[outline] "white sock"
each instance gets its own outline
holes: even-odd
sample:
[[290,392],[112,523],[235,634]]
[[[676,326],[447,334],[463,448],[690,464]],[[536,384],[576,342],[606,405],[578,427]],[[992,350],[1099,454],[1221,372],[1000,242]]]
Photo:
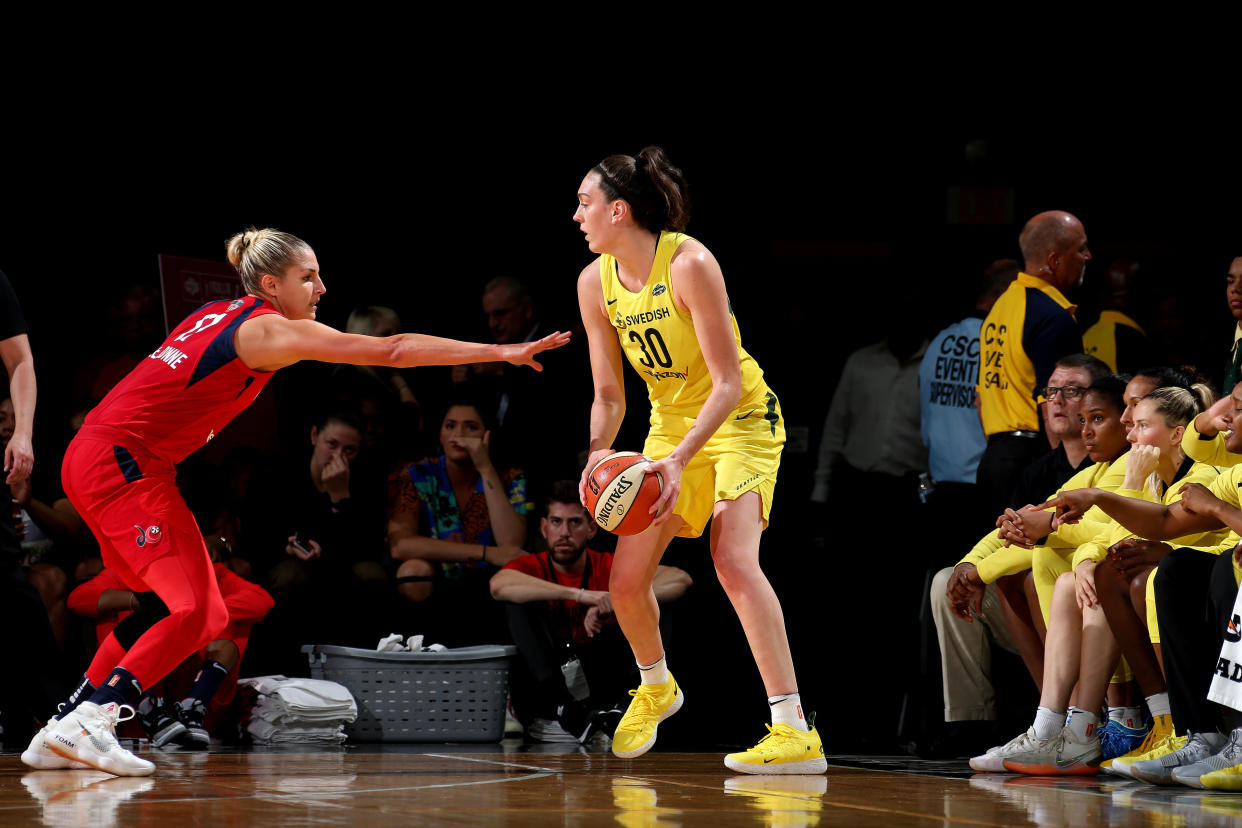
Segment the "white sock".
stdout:
[[795,692],[790,694],[770,697],[768,699],[773,724],[784,724],[805,732],[809,731],[809,726],[803,714],[800,702],[800,694]]
[[1071,706],[1069,712],[1067,728],[1073,735],[1075,741],[1081,743],[1086,742],[1095,736],[1099,725],[1099,717],[1098,713]]
[[1171,710],[1168,692],[1161,692],[1145,698],[1149,711],[1153,717],[1160,715],[1171,716]]
[[1142,712],[1140,707],[1110,707],[1108,711],[1108,718],[1128,728],[1136,729],[1142,727]]
[[663,684],[670,680],[665,657],[661,656],[658,660],[651,664],[645,666],[641,664],[638,665],[641,676],[641,680],[643,684],[654,685]]
[[1036,738],[1042,740],[1050,739],[1056,736],[1066,724],[1067,713],[1055,711],[1042,706],[1038,708],[1033,726]]

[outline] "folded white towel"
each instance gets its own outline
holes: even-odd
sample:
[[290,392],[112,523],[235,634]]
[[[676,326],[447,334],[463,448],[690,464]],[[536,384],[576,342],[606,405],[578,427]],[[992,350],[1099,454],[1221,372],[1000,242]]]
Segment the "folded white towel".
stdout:
[[238,682],[254,686],[260,695],[254,709],[283,715],[287,713],[289,718],[300,716],[319,720],[330,718],[351,723],[357,716],[357,705],[348,689],[339,683],[323,680],[297,678],[289,679],[282,676],[267,676],[251,679],[244,679]]
[[260,719],[252,719],[246,728],[256,741],[272,744],[285,743],[308,743],[343,744],[347,738],[341,725],[327,727],[302,727],[278,726]]

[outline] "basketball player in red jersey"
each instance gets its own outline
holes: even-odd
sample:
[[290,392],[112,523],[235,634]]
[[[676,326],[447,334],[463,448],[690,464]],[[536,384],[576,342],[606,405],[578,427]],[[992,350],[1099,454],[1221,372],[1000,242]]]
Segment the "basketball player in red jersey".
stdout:
[[228,241],[228,257],[241,277],[246,297],[209,303],[177,326],[161,346],[122,380],[89,415],[67,451],[62,472],[65,491],[100,543],[103,559],[136,592],[154,592],[168,609],[149,610],[156,623],[117,630],[101,645],[79,688],[22,756],[28,765],[41,768],[89,766],[118,775],[148,775],[155,765],[120,747],[115,738],[115,724],[142,692],[177,666],[185,657],[216,638],[228,619],[201,533],[174,484],[175,465],[210,440],[255,398],[276,370],[304,359],[350,364],[401,367],[505,361],[541,370],[535,355],[568,342],[568,333],[555,333],[534,342],[499,345],[476,344],[414,334],[378,338],[342,333],[315,322],[316,307],[325,290],[314,251],[303,241],[279,230],[249,230]]

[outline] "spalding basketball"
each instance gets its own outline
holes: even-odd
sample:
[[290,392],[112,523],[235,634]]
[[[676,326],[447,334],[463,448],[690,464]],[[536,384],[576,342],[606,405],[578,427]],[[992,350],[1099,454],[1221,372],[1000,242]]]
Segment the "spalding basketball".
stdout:
[[617,452],[604,458],[591,470],[586,482],[586,506],[597,524],[604,529],[618,535],[632,535],[644,531],[655,517],[649,511],[662,492],[662,479],[658,473],[649,475],[645,473],[646,467],[654,461],[636,452]]

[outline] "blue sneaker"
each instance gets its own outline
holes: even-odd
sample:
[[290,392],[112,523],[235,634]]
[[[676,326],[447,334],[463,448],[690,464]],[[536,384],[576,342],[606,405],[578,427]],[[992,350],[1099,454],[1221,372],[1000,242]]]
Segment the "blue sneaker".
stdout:
[[1111,719],[1097,731],[1101,743],[1103,760],[1109,760],[1127,754],[1142,744],[1152,726],[1150,721],[1145,722],[1141,728],[1130,728],[1118,721]]

